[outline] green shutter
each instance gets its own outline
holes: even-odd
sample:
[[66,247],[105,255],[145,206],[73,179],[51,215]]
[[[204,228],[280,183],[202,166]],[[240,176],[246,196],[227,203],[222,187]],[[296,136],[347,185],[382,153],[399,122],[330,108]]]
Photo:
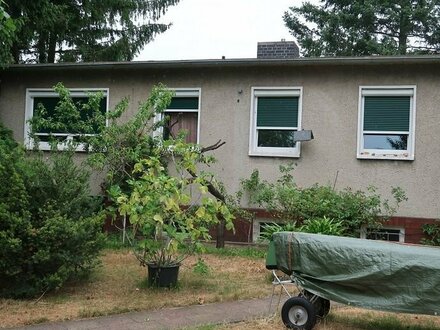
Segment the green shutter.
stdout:
[[198,109],[198,105],[199,99],[198,97],[173,97],[171,102],[167,109],[183,109],[181,110],[187,109],[196,110]]
[[411,98],[408,96],[364,96],[364,131],[409,131],[410,107]]
[[298,127],[298,97],[258,97],[257,104],[257,127]]

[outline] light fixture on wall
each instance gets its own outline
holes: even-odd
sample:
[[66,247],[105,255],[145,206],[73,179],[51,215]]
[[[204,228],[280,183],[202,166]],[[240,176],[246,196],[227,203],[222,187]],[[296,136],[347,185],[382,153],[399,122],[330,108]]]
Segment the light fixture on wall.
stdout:
[[315,138],[314,137],[312,130],[301,130],[299,131],[295,131],[293,134],[294,142],[309,141]]

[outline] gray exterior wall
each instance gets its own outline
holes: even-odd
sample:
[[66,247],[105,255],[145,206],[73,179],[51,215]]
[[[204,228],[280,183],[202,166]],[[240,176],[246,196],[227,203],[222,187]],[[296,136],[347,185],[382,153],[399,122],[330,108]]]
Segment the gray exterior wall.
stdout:
[[[303,88],[302,128],[312,129],[316,139],[302,144],[300,158],[293,159],[297,165],[294,175],[299,185],[306,186],[316,183],[332,185],[338,170],[339,172],[336,187],[340,189],[348,186],[354,189],[363,189],[374,184],[384,196],[389,196],[390,186],[401,186],[406,192],[409,199],[399,210],[398,215],[411,217],[434,218],[439,216],[440,184],[440,134],[438,128],[440,121],[440,64],[425,64],[390,65],[329,65],[273,66],[258,65],[245,67],[213,66],[204,68],[187,66],[180,68],[149,68],[132,70],[127,66],[116,69],[90,68],[37,70],[14,69],[1,73],[0,100],[0,120],[13,130],[16,138],[23,142],[26,88],[49,88],[61,80],[69,88],[109,88],[110,107],[114,106],[122,97],[129,96],[131,100],[129,115],[135,111],[139,102],[146,99],[153,84],[161,82],[172,88],[201,88],[200,143],[206,146],[222,139],[227,144],[214,152],[218,162],[213,168],[225,182],[230,191],[238,190],[240,179],[249,177],[253,169],[259,169],[264,178],[275,179],[278,173],[278,166],[293,160],[288,158],[248,157],[249,145],[251,87],[273,87],[294,86]],[[416,106],[415,161],[361,160],[356,159],[359,89],[360,85],[417,85]]]

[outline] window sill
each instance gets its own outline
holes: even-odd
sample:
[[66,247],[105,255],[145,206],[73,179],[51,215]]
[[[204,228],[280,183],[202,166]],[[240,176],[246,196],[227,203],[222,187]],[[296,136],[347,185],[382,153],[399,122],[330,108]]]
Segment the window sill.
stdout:
[[[40,142],[37,147],[36,150],[43,151],[53,151],[53,150],[49,144],[44,142]],[[76,152],[87,152],[85,145],[86,144],[80,144],[75,148],[72,149]],[[63,151],[70,150],[68,146],[62,144],[58,144],[57,147],[57,151]],[[34,146],[33,142],[26,144],[26,149],[29,150],[35,150],[35,146]]]
[[276,157],[295,158],[300,158],[300,154],[299,150],[297,151],[288,153],[279,151],[280,152],[274,151],[251,151],[247,154],[251,157]]
[[387,153],[367,152],[357,153],[357,159],[362,159],[383,160],[403,160],[410,161],[414,160],[414,155],[410,155],[409,153],[403,153],[399,154]]

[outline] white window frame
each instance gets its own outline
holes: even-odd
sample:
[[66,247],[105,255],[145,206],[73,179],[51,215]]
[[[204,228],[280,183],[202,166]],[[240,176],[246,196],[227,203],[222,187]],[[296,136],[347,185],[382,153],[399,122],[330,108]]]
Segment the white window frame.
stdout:
[[277,97],[294,96],[298,97],[298,127],[292,128],[297,131],[301,130],[302,114],[302,107],[303,87],[252,87],[251,91],[250,127],[249,156],[285,157],[289,157],[296,158],[300,157],[300,152],[301,142],[296,142],[295,148],[267,147],[258,147],[258,130],[264,129],[279,130],[292,130],[291,127],[257,127],[257,113],[258,97]]
[[[397,160],[414,160],[415,154],[415,131],[416,109],[416,85],[404,85],[400,86],[359,86],[358,126],[357,147],[357,159],[374,159]],[[410,105],[409,132],[383,131],[367,131],[368,133],[379,134],[393,134],[408,134],[407,146],[407,150],[393,150],[371,149],[364,149],[364,110],[365,96],[410,96]]]
[[[34,149],[34,141],[30,136],[31,129],[30,127],[29,120],[33,118],[34,100],[35,97],[59,97],[59,95],[53,88],[27,88],[26,91],[25,116],[24,135],[24,142],[27,149]],[[106,98],[106,112],[109,112],[109,88],[68,88],[71,97],[87,97],[89,93],[98,92],[102,92]],[[37,149],[47,151],[51,150],[51,147],[49,143],[40,141]],[[66,136],[68,141],[73,139],[73,137],[79,134],[59,133],[52,135],[57,136]],[[85,147],[84,144],[79,144],[75,150],[78,151],[85,151]],[[58,150],[66,150],[67,146],[63,143],[59,143]],[[84,134],[84,136],[93,136],[96,134]],[[106,127],[108,124],[108,119],[106,119]]]
[[[166,89],[175,93],[173,97],[198,97],[198,110],[190,109],[165,109],[164,112],[155,116],[154,121],[156,123],[163,119],[163,115],[167,113],[181,113],[185,112],[190,113],[197,113],[197,144],[199,144],[200,138],[201,106],[201,88],[170,88]],[[152,135],[156,137],[163,136],[163,127],[159,127]]]
[[255,218],[253,221],[253,225],[252,232],[253,242],[257,242],[261,239],[260,234],[261,236],[261,225],[262,223],[273,224],[277,224],[282,225],[286,223],[284,222],[275,220],[272,218]]
[[[399,230],[399,243],[404,243],[405,241],[405,228],[401,227],[393,227],[390,226],[386,227],[381,227],[377,229],[384,230]],[[367,239],[367,234],[369,230],[371,230],[372,229],[365,226],[364,225],[361,229],[361,233],[360,238],[363,239]],[[389,242],[393,242],[388,240],[387,240]]]

